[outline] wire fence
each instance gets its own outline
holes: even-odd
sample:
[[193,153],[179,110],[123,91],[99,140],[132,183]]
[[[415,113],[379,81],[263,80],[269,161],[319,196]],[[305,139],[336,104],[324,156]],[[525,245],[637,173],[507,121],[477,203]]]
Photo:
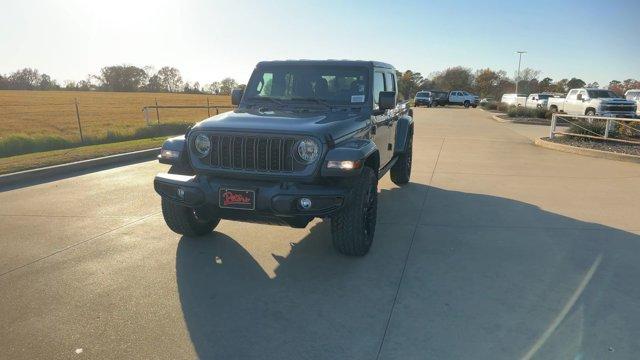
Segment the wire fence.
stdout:
[[[611,141],[636,145],[640,145],[640,119],[634,118],[624,118],[570,115],[556,113],[552,115],[549,138],[552,139],[557,135],[571,136],[592,139]],[[566,123],[570,126],[568,130],[559,131],[557,127],[560,122]]]

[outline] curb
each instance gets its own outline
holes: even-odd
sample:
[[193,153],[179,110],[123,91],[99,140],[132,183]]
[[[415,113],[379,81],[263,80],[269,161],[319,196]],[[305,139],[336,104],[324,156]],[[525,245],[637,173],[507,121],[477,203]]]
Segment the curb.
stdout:
[[570,153],[586,156],[601,158],[611,160],[623,161],[627,162],[640,163],[640,156],[636,155],[624,154],[592,149],[584,148],[568,145],[556,143],[545,140],[542,138],[538,138],[534,140],[534,144],[541,147],[554,150]]
[[497,115],[492,115],[493,120],[503,123],[513,123],[518,124],[533,125],[537,125],[550,126],[550,122],[539,120],[541,121],[528,121],[510,120],[501,118]]
[[0,186],[12,185],[21,182],[31,180],[63,175],[78,171],[88,170],[99,167],[123,163],[147,160],[155,158],[159,154],[161,147],[131,152],[90,159],[69,163],[22,171],[8,174],[0,175]]

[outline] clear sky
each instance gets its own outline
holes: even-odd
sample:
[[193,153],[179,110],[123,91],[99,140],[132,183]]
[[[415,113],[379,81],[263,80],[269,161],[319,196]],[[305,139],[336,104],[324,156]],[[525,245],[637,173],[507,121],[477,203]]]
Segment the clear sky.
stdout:
[[246,81],[256,62],[271,59],[316,59],[339,58],[387,61],[400,70],[410,69],[426,75],[447,67],[459,65],[476,69],[486,67],[505,70],[512,77],[517,66],[516,50],[527,50],[522,67],[531,67],[554,79],[578,77],[588,82],[597,81],[603,86],[613,79],[640,78],[640,1],[545,1],[376,1],[272,1],[156,0],[148,1],[126,0],[93,1],[87,0],[0,0],[0,73],[6,74],[22,67],[34,67],[62,82],[68,79],[79,80],[107,65],[126,64],[159,68],[165,64],[181,69],[185,81],[198,81],[202,84],[230,76],[242,82]]

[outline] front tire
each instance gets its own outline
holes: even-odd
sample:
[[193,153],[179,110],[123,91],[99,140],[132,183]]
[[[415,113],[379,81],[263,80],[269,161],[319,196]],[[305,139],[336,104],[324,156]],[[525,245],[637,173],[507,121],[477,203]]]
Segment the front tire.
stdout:
[[[197,209],[183,206],[162,198],[161,203],[163,216],[166,224],[170,229],[176,233],[187,236],[201,236],[212,232],[219,222],[220,218],[212,218],[205,209]],[[169,174],[193,175],[193,171],[187,167],[177,165],[173,165],[169,170]]]
[[465,108],[469,108],[470,104],[471,103],[467,100],[468,101],[464,101],[463,105]]
[[207,213],[201,209],[197,209],[183,206],[172,202],[163,198],[161,202],[163,216],[166,224],[174,232],[182,235],[194,237],[201,236],[211,233],[218,224],[220,220],[219,218],[213,218],[207,215]]
[[344,255],[353,256],[363,256],[368,252],[371,246],[374,236],[377,218],[377,177],[373,169],[369,167],[364,167],[360,176],[352,185],[352,189],[350,198],[346,199],[344,207],[331,217],[331,230],[333,245],[336,250]]
[[413,134],[410,134],[405,152],[401,154],[394,165],[390,171],[390,175],[392,182],[398,185],[403,185],[408,183],[410,179],[412,164],[412,142]]

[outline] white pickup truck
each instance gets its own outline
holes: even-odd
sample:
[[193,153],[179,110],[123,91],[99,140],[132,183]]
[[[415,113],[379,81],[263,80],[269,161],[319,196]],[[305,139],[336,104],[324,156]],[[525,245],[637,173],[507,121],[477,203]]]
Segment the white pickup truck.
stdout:
[[625,94],[626,99],[635,102],[637,106],[636,113],[639,117],[640,115],[640,89],[629,89]]
[[554,94],[544,93],[535,93],[529,95],[526,99],[524,106],[527,108],[535,109],[538,108],[547,109],[548,107],[547,102],[548,104],[548,99],[554,97]]
[[548,109],[553,112],[560,112],[572,115],[605,116],[622,117],[635,117],[637,107],[635,102],[624,99],[612,91],[602,89],[583,88],[571,89],[565,98],[548,98]]

